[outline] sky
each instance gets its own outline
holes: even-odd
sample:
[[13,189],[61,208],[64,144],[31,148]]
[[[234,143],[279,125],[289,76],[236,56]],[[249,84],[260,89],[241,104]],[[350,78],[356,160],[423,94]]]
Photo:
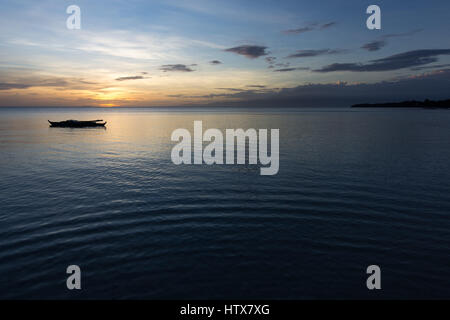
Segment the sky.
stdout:
[[[448,99],[450,84],[450,4],[448,0],[421,1],[417,0],[368,2],[359,0],[274,1],[262,0],[219,1],[213,0],[87,0],[40,0],[0,0],[0,106],[80,106],[123,107],[203,105],[264,106],[272,107],[285,106],[342,106],[354,103],[377,102],[410,99]],[[373,3],[381,7],[381,30],[368,30],[366,8]],[[81,9],[81,29],[73,30],[66,28],[66,8],[75,4]]]

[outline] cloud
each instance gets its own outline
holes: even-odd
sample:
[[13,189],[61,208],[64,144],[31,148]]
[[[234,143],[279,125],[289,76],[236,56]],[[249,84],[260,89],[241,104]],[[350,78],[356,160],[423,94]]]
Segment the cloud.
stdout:
[[290,65],[291,65],[290,62],[282,62],[276,63],[276,57],[267,57],[265,58],[269,65],[268,68],[270,69],[274,69],[277,67],[279,68],[275,70],[272,71],[279,72],[284,72],[298,70],[305,69],[305,70],[309,68],[291,68]]
[[387,44],[386,40],[378,40],[364,44],[361,48],[366,50],[369,51],[377,51],[379,50]]
[[194,70],[183,64],[171,64],[167,65],[162,65],[159,69],[165,72],[174,72],[172,71],[179,72],[193,72]]
[[222,90],[236,92],[240,92],[245,90],[246,89],[236,88],[215,88],[218,90]]
[[377,40],[372,41],[367,43],[360,47],[363,49],[369,51],[377,51],[386,46],[388,42],[387,40],[391,38],[402,37],[410,36],[422,31],[422,29],[419,29],[408,32],[393,34],[388,34],[381,37]]
[[338,23],[333,21],[328,23],[323,24],[315,23],[311,23],[306,26],[294,29],[290,29],[282,31],[282,33],[289,35],[296,34],[302,34],[308,32],[310,32],[316,30],[324,30],[336,25]]
[[320,29],[323,30],[331,27],[336,25],[338,23],[336,22],[329,22],[331,23],[327,23],[320,26]]
[[359,72],[375,72],[396,70],[424,65],[438,61],[438,55],[450,55],[450,49],[425,49],[423,50],[416,50],[394,55],[384,58],[370,61],[369,63],[336,63],[328,65],[313,71],[323,73],[340,71]]
[[267,87],[264,85],[248,85],[245,87],[254,88],[259,88],[262,89]]
[[277,69],[273,71],[275,72],[287,72],[294,71],[297,69],[295,68],[285,68],[281,69]]
[[227,92],[221,93],[213,93],[201,95],[193,95],[173,94],[167,96],[169,97],[175,98],[198,99],[204,99],[227,98],[233,98],[231,99],[240,98],[250,98],[254,96],[254,95],[258,95],[273,92],[274,89],[270,89],[263,85],[248,85],[245,87],[251,89],[239,88],[214,88],[217,90],[222,90]]
[[13,83],[0,83],[0,90],[4,90],[19,89],[26,89],[32,86],[32,85],[27,84]]
[[266,85],[248,85],[244,86],[247,88],[251,88],[252,89],[236,88],[216,88],[217,90],[221,90],[233,92],[265,92],[270,90],[272,89],[268,89]]
[[275,64],[276,67],[285,68],[291,67],[290,66],[290,62],[285,62],[287,63],[279,63]]
[[121,77],[114,79],[117,81],[136,80],[144,79],[144,77],[142,76],[127,76],[125,77]]
[[214,60],[210,61],[210,64],[213,65],[217,65],[222,64],[222,62],[218,60]]
[[52,87],[73,90],[98,89],[101,89],[105,87],[95,82],[86,81],[80,78],[60,78],[56,77],[52,78],[47,78],[29,77],[26,79],[15,78],[12,82],[0,82],[0,90],[25,89],[36,87]]
[[232,47],[234,48],[225,49],[226,52],[230,52],[245,56],[252,59],[267,55],[268,54],[266,51],[267,47],[263,46],[251,45],[242,45],[244,46]]
[[[433,100],[448,99],[449,95],[448,89],[450,85],[450,68],[398,79],[373,83],[362,83],[350,84],[345,82],[329,83],[312,83],[300,85],[295,87],[257,91],[253,90],[204,95],[195,98],[203,98],[210,105],[245,107],[272,107],[277,105],[287,107],[347,107],[359,103],[373,103],[392,102],[408,100],[423,100],[428,98]],[[219,99],[214,101],[208,99]]]
[[438,65],[426,66],[421,67],[417,67],[411,68],[411,70],[416,71],[424,70],[435,69],[441,69],[450,67],[450,64],[442,64]]
[[299,50],[294,54],[289,55],[287,58],[300,58],[313,57],[325,55],[339,54],[345,52],[345,50],[337,49],[323,49],[319,50]]
[[315,28],[310,26],[306,26],[308,27],[303,27],[295,29],[290,29],[282,31],[285,34],[299,34],[309,32],[315,30]]
[[311,69],[307,67],[293,67],[291,68],[287,68],[277,69],[273,71],[276,72],[286,72],[297,71],[304,70],[302,71],[309,70]]
[[273,56],[268,56],[270,57],[266,57],[265,60],[268,64],[268,68],[271,69],[271,68],[275,68],[275,65],[277,58]]
[[[183,53],[187,48],[194,47],[216,48],[217,50],[218,45],[194,39],[177,36],[168,36],[155,32],[139,32],[128,30],[112,30],[101,32],[94,32],[85,30],[81,33],[73,36],[76,37],[64,46],[65,49],[78,50],[90,55],[95,54],[139,60],[149,60],[158,61],[171,59],[175,60],[183,57]],[[53,45],[58,47],[62,46],[60,42],[54,43],[54,39],[49,39],[49,44],[42,41],[41,46],[48,46]]]

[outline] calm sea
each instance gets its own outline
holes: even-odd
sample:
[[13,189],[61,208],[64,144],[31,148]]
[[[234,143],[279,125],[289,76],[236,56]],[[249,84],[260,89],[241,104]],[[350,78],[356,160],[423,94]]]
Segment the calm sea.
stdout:
[[[112,298],[187,299],[248,298],[300,299],[323,298],[450,298],[450,112],[446,110],[399,110],[311,109],[274,111],[222,109],[0,109],[0,298]],[[276,176],[261,176],[256,165],[174,166],[170,157],[172,131],[177,128],[193,129],[193,120],[202,120],[204,128],[280,128],[280,171]],[[47,119],[55,121],[69,119],[105,119],[108,123],[106,129],[77,129],[49,128]],[[74,263],[82,269],[82,291],[66,290],[66,267]],[[381,266],[382,291],[373,292],[366,289],[366,267],[373,264]]]

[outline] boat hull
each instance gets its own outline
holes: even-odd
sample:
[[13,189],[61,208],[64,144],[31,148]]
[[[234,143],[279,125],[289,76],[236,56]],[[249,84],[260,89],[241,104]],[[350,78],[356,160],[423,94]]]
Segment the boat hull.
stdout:
[[71,128],[79,128],[100,127],[105,127],[106,123],[107,122],[89,121],[73,121],[73,120],[57,122],[47,121],[50,123],[50,127]]

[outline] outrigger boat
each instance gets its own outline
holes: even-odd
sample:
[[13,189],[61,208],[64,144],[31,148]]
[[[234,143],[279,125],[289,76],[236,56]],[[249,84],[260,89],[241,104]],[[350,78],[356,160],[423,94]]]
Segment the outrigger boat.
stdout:
[[104,120],[93,120],[87,121],[69,120],[58,122],[47,121],[50,123],[50,127],[65,127],[74,128],[95,127],[104,127],[107,122],[101,122]]

